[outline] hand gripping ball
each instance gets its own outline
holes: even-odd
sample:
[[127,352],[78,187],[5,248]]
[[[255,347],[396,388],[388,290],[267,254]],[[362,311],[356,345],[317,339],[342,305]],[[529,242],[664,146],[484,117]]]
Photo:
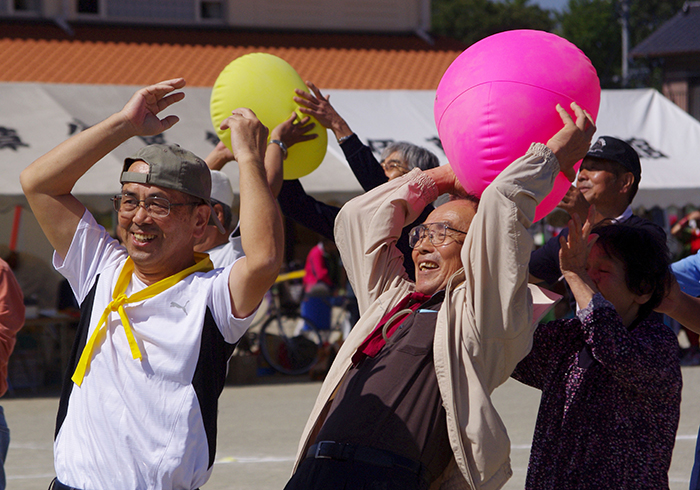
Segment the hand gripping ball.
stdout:
[[[234,109],[242,107],[250,108],[262,123],[271,130],[288,118],[294,110],[301,118],[306,116],[298,111],[299,107],[293,100],[295,88],[309,91],[298,74],[287,62],[276,56],[265,53],[252,53],[240,57],[231,62],[218,76],[211,94],[210,109],[213,126],[220,140],[231,150],[230,130],[221,130],[219,127],[222,121],[229,116]],[[298,143],[289,148],[288,156],[284,163],[284,180],[297,179],[310,173],[322,163],[327,147],[327,130],[312,117],[316,125],[308,134],[318,134],[317,138],[309,141]]]
[[[514,30],[493,35],[469,47],[448,68],[438,86],[434,107],[434,114],[439,135],[447,157],[457,177],[466,190],[479,196],[494,178],[511,163],[525,153],[533,142],[545,143],[564,126],[555,108],[557,102],[574,117],[570,104],[575,101],[596,119],[600,101],[600,85],[595,69],[583,52],[570,42],[554,34],[532,30]],[[560,201],[571,185],[562,173],[556,177],[553,190],[537,207],[535,217],[537,221],[547,215]]]

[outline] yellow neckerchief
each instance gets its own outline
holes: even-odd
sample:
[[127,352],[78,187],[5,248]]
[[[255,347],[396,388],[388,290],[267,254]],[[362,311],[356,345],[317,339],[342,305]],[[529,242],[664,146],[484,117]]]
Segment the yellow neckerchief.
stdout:
[[207,272],[213,269],[213,265],[208,255],[203,253],[194,253],[196,264],[187,269],[161,280],[128,297],[124,294],[131,279],[134,267],[133,260],[128,257],[117,280],[113,293],[113,300],[105,309],[98,323],[97,327],[86,344],[71,380],[80,387],[86,372],[89,367],[95,346],[102,341],[106,331],[107,318],[111,312],[117,311],[122,321],[133,358],[140,360],[142,356],[133,334],[129,320],[124,309],[123,305],[130,303],[142,301],[153,297],[166,290],[191,274],[197,272]]

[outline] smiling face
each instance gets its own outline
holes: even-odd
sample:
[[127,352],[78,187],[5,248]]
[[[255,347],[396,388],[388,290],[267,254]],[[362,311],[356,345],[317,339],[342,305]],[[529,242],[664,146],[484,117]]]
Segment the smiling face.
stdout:
[[640,306],[648,301],[651,295],[647,294],[641,295],[636,294],[629,289],[626,282],[626,271],[624,263],[620,259],[608,255],[602,246],[594,244],[589,255],[586,270],[589,276],[605,299],[612,303],[615,309],[622,319],[625,326],[629,326],[634,321],[638,314]]
[[[412,252],[412,257],[415,265],[416,285],[416,291],[427,295],[431,295],[445,288],[450,277],[462,267],[460,255],[465,235],[447,230],[445,241],[437,246],[433,245],[427,237],[418,242]],[[445,222],[451,228],[467,232],[470,224],[476,212],[476,208],[473,202],[465,200],[458,200],[445,203],[434,210],[427,218],[426,223]]]
[[[633,173],[620,171],[620,165],[614,162],[588,157],[583,160],[577,179],[576,186],[589,204],[593,204],[600,210],[614,209],[615,210],[626,207],[629,201],[628,193],[634,180]],[[619,213],[609,217],[616,217]]]
[[[149,284],[181,271],[194,264],[194,243],[202,234],[206,226],[209,215],[209,207],[203,204],[194,206],[172,206],[169,215],[162,218],[155,218],[149,215],[141,204],[133,213],[118,212],[118,232],[128,253],[134,262],[135,272],[140,279]],[[146,184],[124,183],[121,193],[131,195],[140,201],[148,197],[161,197],[167,199],[171,204],[194,202],[195,198],[179,191]],[[129,168],[130,172],[148,173],[148,164],[142,161],[136,161]]]

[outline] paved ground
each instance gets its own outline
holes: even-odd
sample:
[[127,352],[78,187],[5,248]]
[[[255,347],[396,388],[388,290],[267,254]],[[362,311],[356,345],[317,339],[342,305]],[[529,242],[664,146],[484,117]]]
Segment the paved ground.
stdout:
[[[212,477],[205,486],[204,490],[281,490],[288,478],[299,436],[319,388],[320,383],[294,379],[273,377],[258,385],[226,388],[220,402],[218,454]],[[56,397],[36,398],[6,398],[1,401],[13,436],[6,466],[9,490],[45,489],[53,476],[52,455],[52,441],[54,420],[58,401]],[[531,438],[539,399],[536,391],[511,380],[495,392],[494,401],[508,428],[512,443],[512,461],[514,476],[504,487],[509,490],[523,489]],[[693,461],[695,442],[700,416],[700,367],[683,368],[684,390],[681,418],[670,475],[670,490],[686,490]]]

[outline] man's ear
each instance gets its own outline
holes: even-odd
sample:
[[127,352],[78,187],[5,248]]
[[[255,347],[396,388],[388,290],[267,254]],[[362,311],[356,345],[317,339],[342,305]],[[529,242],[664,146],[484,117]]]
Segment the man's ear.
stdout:
[[619,177],[620,185],[620,192],[625,194],[630,191],[634,183],[634,175],[630,172],[625,172]]

